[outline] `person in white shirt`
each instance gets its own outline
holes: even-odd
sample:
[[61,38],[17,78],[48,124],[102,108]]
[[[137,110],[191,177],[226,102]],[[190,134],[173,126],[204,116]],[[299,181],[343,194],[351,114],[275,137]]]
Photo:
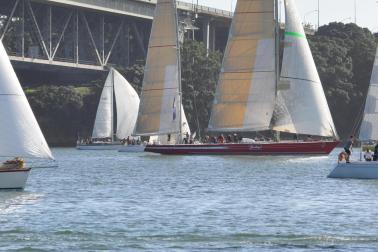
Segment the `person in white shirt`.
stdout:
[[365,152],[364,157],[365,161],[369,161],[369,162],[373,160],[373,154],[369,149]]

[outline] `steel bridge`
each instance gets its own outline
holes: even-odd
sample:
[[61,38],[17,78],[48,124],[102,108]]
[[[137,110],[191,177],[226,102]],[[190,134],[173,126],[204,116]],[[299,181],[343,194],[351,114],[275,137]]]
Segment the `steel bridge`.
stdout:
[[[111,66],[125,68],[137,62],[141,62],[145,60],[153,13],[157,1],[151,0],[0,0],[0,38],[3,42],[14,65],[18,69],[43,71],[49,69],[54,71],[68,69],[72,71],[102,71]],[[218,49],[223,50],[226,44],[232,13],[222,10],[178,2],[181,36],[189,36],[204,42],[210,50]]]

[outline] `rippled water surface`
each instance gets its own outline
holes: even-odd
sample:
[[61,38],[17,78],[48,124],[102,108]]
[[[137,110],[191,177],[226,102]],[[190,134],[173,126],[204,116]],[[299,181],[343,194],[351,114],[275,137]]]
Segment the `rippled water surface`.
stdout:
[[334,164],[336,152],[330,157],[301,158],[297,157],[226,157],[208,156],[169,157],[142,153],[128,154],[111,151],[77,151],[73,149],[53,149],[59,167],[52,169],[34,169],[30,175],[26,189],[22,191],[0,191],[0,250],[13,251],[211,251],[215,250],[236,251],[376,251],[378,244],[378,181],[352,180],[335,180],[325,178]]

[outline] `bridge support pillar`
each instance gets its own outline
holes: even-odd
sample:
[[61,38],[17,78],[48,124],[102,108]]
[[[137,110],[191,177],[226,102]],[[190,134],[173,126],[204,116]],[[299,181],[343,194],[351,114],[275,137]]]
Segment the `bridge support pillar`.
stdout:
[[204,20],[203,27],[203,33],[204,42],[206,46],[208,52],[211,51],[213,51],[215,48],[215,31],[214,27],[211,23],[211,18],[207,18]]

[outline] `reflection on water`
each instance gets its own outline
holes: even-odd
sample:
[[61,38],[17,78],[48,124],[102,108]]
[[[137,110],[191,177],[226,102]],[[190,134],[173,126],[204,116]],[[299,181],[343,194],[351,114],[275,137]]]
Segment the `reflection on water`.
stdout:
[[30,204],[36,204],[39,199],[43,195],[35,193],[21,190],[2,190],[0,193],[0,216],[2,215],[13,214],[20,210],[22,210],[23,206]]
[[0,249],[7,251],[17,250],[26,251],[95,251],[99,250],[114,251],[211,251],[215,250],[236,251],[323,251],[327,250],[342,251],[375,251],[378,244],[378,200],[378,181],[350,180],[335,180],[325,178],[336,163],[336,150],[331,157],[259,157],[237,156],[231,157],[219,156],[164,156],[141,153],[128,154],[111,151],[77,151],[73,149],[53,149],[60,167],[53,169],[33,169],[25,191],[0,191]]

